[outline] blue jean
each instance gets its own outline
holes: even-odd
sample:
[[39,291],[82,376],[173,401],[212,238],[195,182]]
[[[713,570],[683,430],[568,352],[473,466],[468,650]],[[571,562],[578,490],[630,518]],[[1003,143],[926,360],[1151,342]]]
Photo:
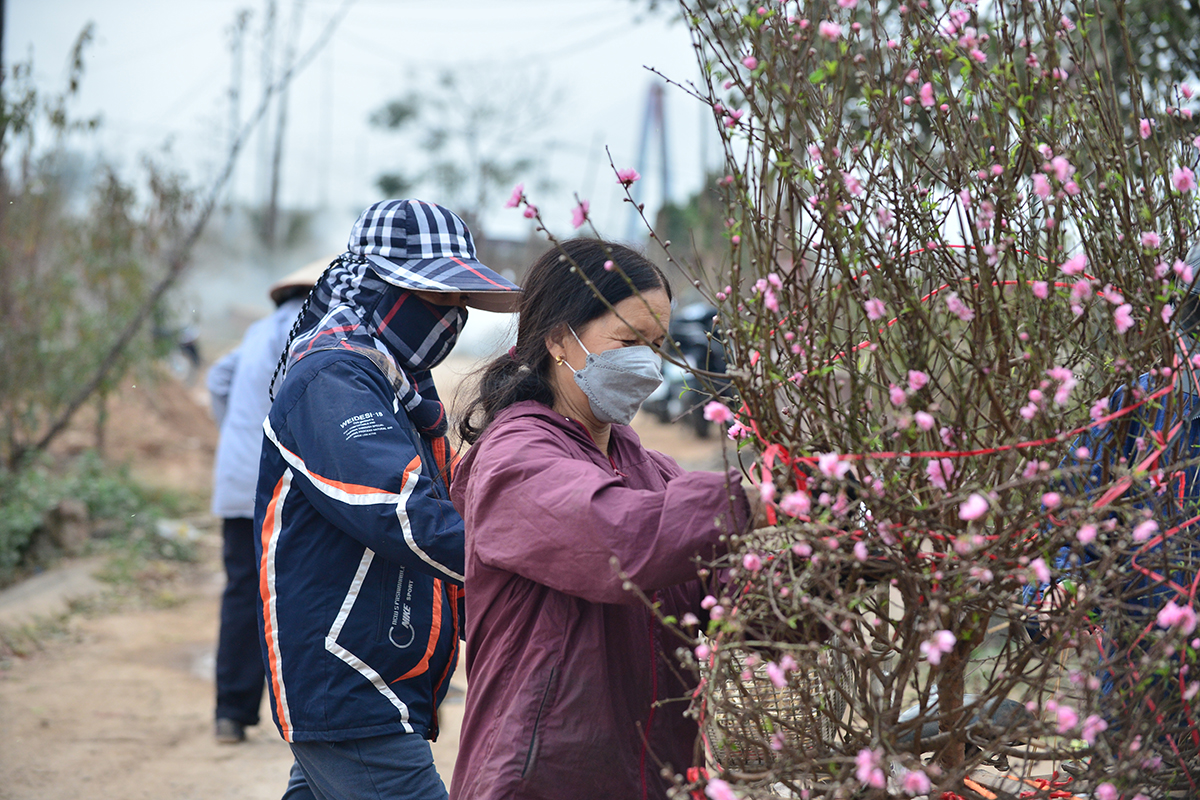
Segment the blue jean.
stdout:
[[254,521],[247,518],[224,518],[223,523],[223,559],[227,579],[221,602],[220,625],[216,661],[216,718],[232,719],[244,725],[256,725],[259,721],[259,711],[265,684],[265,673],[258,626],[258,567],[255,554]]
[[340,742],[303,742],[290,744],[295,758],[283,800],[447,800],[447,792],[434,764],[429,742],[418,734],[401,733]]

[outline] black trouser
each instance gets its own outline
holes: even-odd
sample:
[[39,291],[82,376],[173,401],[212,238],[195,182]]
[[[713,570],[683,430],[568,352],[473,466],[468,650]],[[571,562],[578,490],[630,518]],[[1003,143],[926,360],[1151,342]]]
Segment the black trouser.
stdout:
[[223,522],[223,558],[227,581],[222,598],[219,636],[216,661],[216,718],[229,718],[246,725],[257,725],[265,678],[265,671],[260,647],[257,615],[258,571],[255,553],[253,520],[246,518],[226,518]]

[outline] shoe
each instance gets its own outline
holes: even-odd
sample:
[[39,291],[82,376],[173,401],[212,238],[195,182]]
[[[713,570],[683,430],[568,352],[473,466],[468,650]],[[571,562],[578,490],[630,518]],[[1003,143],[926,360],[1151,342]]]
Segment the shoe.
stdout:
[[223,744],[236,744],[244,741],[246,737],[243,724],[235,720],[227,718],[217,718],[215,725],[215,737],[217,742]]

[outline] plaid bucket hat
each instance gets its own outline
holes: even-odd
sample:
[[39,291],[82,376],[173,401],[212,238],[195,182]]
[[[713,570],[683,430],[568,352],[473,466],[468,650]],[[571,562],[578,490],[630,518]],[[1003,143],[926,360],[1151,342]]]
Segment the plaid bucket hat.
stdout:
[[442,206],[424,201],[392,199],[378,202],[367,208],[356,221],[349,238],[348,249],[351,254],[365,258],[382,279],[404,289],[467,294],[467,306],[501,312],[515,311],[522,290],[477,260],[472,236],[462,219]]

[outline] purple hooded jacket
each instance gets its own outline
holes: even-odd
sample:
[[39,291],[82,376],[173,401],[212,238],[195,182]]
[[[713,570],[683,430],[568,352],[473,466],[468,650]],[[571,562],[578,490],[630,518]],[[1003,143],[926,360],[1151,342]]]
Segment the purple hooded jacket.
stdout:
[[466,523],[467,699],[459,750],[450,795],[457,800],[497,798],[597,799],[665,797],[667,784],[659,774],[665,764],[676,774],[695,763],[696,722],[683,716],[692,688],[672,656],[683,641],[663,629],[636,595],[625,590],[612,564],[615,559],[638,587],[661,603],[665,614],[698,613],[703,593],[691,557],[710,557],[725,550],[718,536],[747,529],[750,509],[737,474],[686,472],[664,455],[644,449],[632,428],[613,425],[608,456],[602,453],[583,426],[532,400],[503,410],[457,467],[450,496]]

